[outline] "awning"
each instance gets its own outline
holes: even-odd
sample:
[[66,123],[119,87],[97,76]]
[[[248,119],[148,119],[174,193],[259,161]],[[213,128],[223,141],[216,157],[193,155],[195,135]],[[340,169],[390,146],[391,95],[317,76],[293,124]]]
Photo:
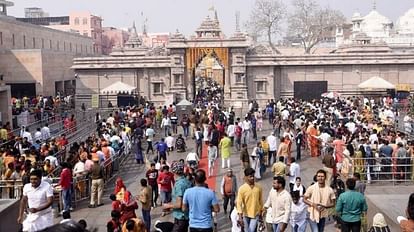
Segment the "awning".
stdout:
[[185,99],[181,100],[177,105],[178,106],[191,106],[194,104],[189,101]]
[[136,87],[129,85],[120,81],[118,81],[113,84],[101,90],[101,94],[133,94],[136,89]]
[[395,85],[394,85],[380,77],[376,76],[375,76],[363,82],[358,85],[358,88],[367,89],[394,89],[395,87]]

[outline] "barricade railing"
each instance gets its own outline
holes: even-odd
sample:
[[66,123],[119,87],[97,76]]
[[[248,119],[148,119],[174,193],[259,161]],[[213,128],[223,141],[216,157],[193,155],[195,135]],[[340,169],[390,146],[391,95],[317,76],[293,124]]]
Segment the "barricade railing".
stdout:
[[22,180],[20,179],[18,180],[0,180],[0,199],[20,199],[22,195],[23,191],[23,187]]
[[[69,147],[74,143],[85,139],[96,132],[97,125],[94,121],[96,112],[99,112],[102,118],[105,118],[115,109],[109,108],[107,109],[97,110],[89,112],[90,113],[84,116],[84,120],[77,127],[73,134],[69,134],[70,143],[66,146]],[[104,169],[104,181],[106,185],[114,176],[114,173],[119,170],[120,165],[125,161],[131,149],[131,143],[122,145],[117,153],[112,157],[110,162],[103,163]],[[79,202],[90,198],[91,180],[88,173],[84,175],[80,175],[73,178],[73,187],[72,202],[75,207]],[[19,180],[0,180],[0,199],[20,199],[22,195],[23,187],[21,179]],[[58,188],[54,188],[54,194],[60,211],[62,208],[62,201],[61,190]],[[59,166],[49,175],[53,181],[54,187],[59,181],[59,174],[61,170]],[[57,158],[59,163],[64,161],[68,149],[58,151],[54,156]],[[66,130],[60,131],[60,134],[73,130],[73,128],[69,128]]]
[[381,157],[363,158],[352,158],[352,169],[354,173],[357,172],[361,175],[362,180],[370,183],[397,184],[403,182],[407,184],[414,184],[414,165],[412,157],[391,157],[379,156]]

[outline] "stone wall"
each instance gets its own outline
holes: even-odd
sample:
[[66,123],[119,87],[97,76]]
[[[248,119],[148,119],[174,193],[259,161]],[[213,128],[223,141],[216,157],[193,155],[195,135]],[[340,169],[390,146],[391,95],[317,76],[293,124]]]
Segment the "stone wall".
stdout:
[[17,83],[36,83],[36,92],[41,93],[43,92],[42,86],[43,80],[43,76],[42,55],[40,49],[35,49],[33,50],[12,50],[4,51],[0,53],[0,71],[3,74],[4,82],[8,84]]
[[328,91],[337,91],[347,95],[351,95],[361,93],[357,86],[362,82],[374,76],[378,76],[394,84],[410,84],[412,89],[414,89],[414,78],[410,77],[414,74],[414,64],[406,64],[402,65],[398,64],[389,64],[373,65],[370,64],[366,65],[337,65],[305,66],[281,66],[281,84],[280,88],[282,97],[289,97],[293,96],[293,87],[295,81],[328,81]]
[[74,58],[93,55],[93,41],[91,38],[72,33],[64,32],[36,25],[21,22],[12,17],[4,16],[0,16],[0,72],[3,76],[4,82],[8,84],[27,83],[34,83],[36,87],[36,94],[49,95],[55,95],[55,84],[63,86],[65,81],[67,83],[74,79],[74,71],[70,69]]
[[70,69],[75,54],[71,53],[52,51],[37,49],[29,49],[25,50],[12,50],[0,52],[0,72],[3,74],[4,82],[8,84],[25,83],[36,83],[36,93],[41,94],[46,96],[55,95],[55,83],[61,82],[63,86],[64,81],[74,80],[74,71]]
[[82,55],[93,55],[93,39],[73,33],[65,32],[44,27],[21,22],[12,17],[4,16],[0,16],[0,49],[42,49],[56,51],[60,51]]
[[70,53],[60,52],[44,50],[41,50],[42,62],[42,76],[43,74],[42,90],[43,94],[47,96],[56,94],[55,89],[55,83],[62,83],[63,87],[65,81],[70,81],[74,80],[75,73],[74,70],[70,69],[73,60],[76,54]]
[[[87,107],[91,107],[91,94],[98,94],[105,88],[118,81],[120,81],[129,85],[137,87],[137,94],[144,97],[158,105],[164,104],[165,100],[175,93],[171,91],[172,85],[169,68],[145,68],[143,69],[104,69],[82,70],[76,70],[78,77],[76,80],[76,89],[77,105],[84,103]],[[109,94],[101,94],[100,99],[100,105],[106,106],[108,101],[110,101],[115,105],[117,104],[116,99],[116,94],[107,93]],[[162,91],[161,93],[154,93],[154,87],[155,83],[161,85]]]

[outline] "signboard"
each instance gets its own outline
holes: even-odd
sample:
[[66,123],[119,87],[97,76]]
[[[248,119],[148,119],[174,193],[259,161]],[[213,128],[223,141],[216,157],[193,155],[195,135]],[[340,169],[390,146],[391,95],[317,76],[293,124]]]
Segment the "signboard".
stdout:
[[397,84],[396,86],[395,84],[395,89],[398,91],[403,91],[410,92],[411,88],[412,87],[408,84]]
[[99,94],[92,94],[91,99],[91,107],[94,108],[99,108]]

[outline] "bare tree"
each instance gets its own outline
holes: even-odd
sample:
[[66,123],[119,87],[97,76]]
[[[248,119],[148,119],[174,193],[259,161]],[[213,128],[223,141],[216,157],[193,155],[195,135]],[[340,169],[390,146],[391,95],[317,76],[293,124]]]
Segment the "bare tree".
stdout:
[[293,14],[288,17],[288,32],[289,36],[300,39],[302,43],[305,53],[309,54],[312,48],[316,45],[326,36],[331,36],[330,31],[334,30],[337,25],[341,25],[345,22],[345,18],[343,14],[339,11],[328,8],[323,8],[317,4],[315,0],[294,0],[293,4],[294,10]]
[[284,18],[286,14],[286,7],[282,1],[283,0],[256,0],[250,16],[250,19],[247,23],[247,28],[250,34],[256,39],[260,36],[265,36],[267,41],[274,52],[280,53],[276,48],[273,42],[274,37],[281,32],[281,23]]

